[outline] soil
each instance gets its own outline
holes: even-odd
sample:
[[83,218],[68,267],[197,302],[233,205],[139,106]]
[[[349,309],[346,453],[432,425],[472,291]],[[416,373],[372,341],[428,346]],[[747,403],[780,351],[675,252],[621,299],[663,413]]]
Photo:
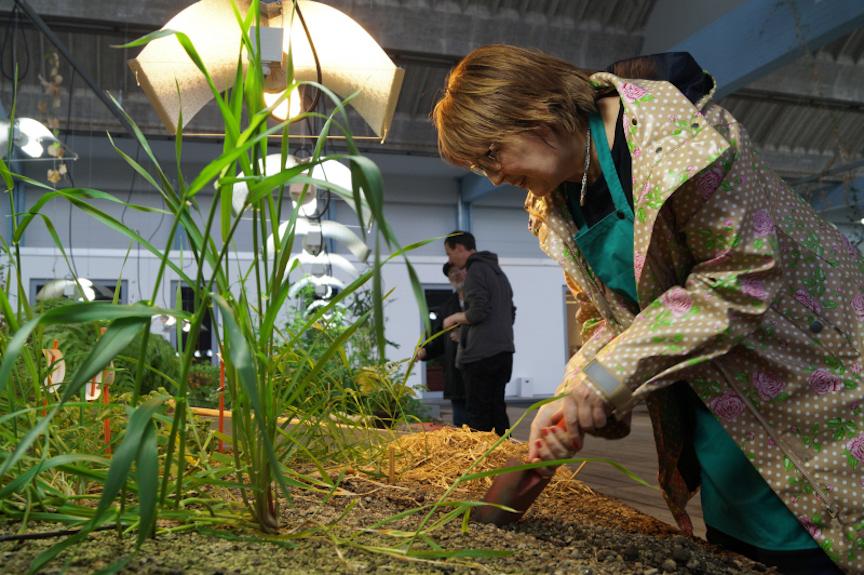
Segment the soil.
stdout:
[[[418,541],[415,549],[463,550],[462,555],[443,560],[408,559],[401,554],[399,533],[414,530],[423,514],[410,516],[386,526],[390,533],[368,529],[377,521],[436,500],[453,480],[467,468],[462,458],[473,459],[495,439],[491,435],[452,431],[410,435],[394,443],[389,460],[397,462],[381,482],[359,473],[349,477],[334,497],[297,493],[291,506],[284,505],[281,515],[283,529],[279,544],[257,540],[253,532],[223,531],[221,536],[191,532],[168,534],[147,542],[121,573],[170,574],[485,574],[523,574],[534,573],[590,575],[737,574],[775,572],[737,555],[720,552],[700,540],[681,535],[675,528],[600,494],[573,477],[574,471],[562,469],[521,522],[504,528],[463,522],[458,518],[431,534],[434,541]],[[118,538],[114,531],[103,531],[64,553],[41,572],[48,574],[92,574],[133,551],[134,537]],[[61,539],[0,542],[0,573],[25,573],[32,558]],[[484,478],[457,490],[450,499],[479,499],[491,480]],[[495,467],[525,447],[509,444],[479,468]],[[504,556],[472,556],[464,550],[493,550]],[[28,531],[63,529],[58,525],[32,524]],[[19,526],[7,523],[0,532],[13,533]]]

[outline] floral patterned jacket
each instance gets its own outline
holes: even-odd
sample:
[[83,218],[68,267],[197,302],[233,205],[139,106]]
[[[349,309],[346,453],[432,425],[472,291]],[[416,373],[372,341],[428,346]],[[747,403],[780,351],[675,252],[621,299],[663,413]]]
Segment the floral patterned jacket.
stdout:
[[567,366],[570,382],[584,381],[623,415],[637,402],[646,399],[652,419],[660,462],[659,480],[667,502],[683,531],[693,532],[684,507],[697,487],[683,472],[687,435],[682,432],[683,410],[676,407],[672,383],[687,381],[776,492],[833,560],[849,573],[864,573],[864,390],[862,368],[864,345],[864,264],[857,249],[764,165],[743,128],[725,109],[710,103],[711,93],[695,106],[668,82],[622,79],[605,71],[591,76],[596,86],[614,86],[622,98],[627,139],[632,158],[635,221],[634,266],[640,309],[635,309],[593,275],[572,239],[577,230],[558,191],[545,198],[528,195],[525,206],[542,249],[562,266],[569,286],[583,305],[580,319],[588,318],[593,332]]

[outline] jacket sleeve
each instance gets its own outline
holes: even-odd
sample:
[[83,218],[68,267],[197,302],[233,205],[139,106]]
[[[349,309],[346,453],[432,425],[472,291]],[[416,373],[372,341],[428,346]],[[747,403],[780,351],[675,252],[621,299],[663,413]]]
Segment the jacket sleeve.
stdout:
[[[575,381],[569,376],[579,373],[613,338],[612,332],[608,330],[598,311],[569,275],[565,273],[565,281],[568,287],[577,303],[576,319],[581,325],[581,338],[582,344],[577,352],[568,360],[563,380],[556,390],[555,395],[559,395],[568,391],[568,383]],[[590,434],[609,439],[616,439],[628,435],[630,431],[630,414],[617,419],[610,419],[608,424],[604,428],[596,430]]]
[[489,270],[488,266],[481,263],[475,263],[471,267],[465,281],[464,290],[464,297],[466,305],[466,309],[465,313],[469,323],[474,325],[484,322],[492,311],[492,302],[488,284],[488,274],[493,272]]
[[605,345],[576,377],[583,379],[621,414],[632,406],[634,398],[658,386],[685,378],[687,368],[725,354],[756,328],[779,291],[781,283],[778,242],[772,219],[769,189],[752,189],[755,184],[770,181],[759,173],[766,169],[748,150],[745,136],[737,134],[742,147],[732,147],[721,157],[674,192],[662,209],[671,209],[677,234],[694,261],[683,285],[673,286],[645,307],[626,330]]

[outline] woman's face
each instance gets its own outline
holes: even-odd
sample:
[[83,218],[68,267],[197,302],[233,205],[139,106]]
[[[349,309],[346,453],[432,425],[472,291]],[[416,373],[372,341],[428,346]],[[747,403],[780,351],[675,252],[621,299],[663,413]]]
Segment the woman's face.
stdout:
[[531,192],[539,197],[547,195],[568,179],[581,178],[581,173],[576,176],[573,172],[573,167],[580,164],[574,156],[572,138],[567,138],[547,128],[539,128],[529,131],[510,135],[490,146],[490,154],[484,159],[482,167],[488,179],[496,186],[507,183]]

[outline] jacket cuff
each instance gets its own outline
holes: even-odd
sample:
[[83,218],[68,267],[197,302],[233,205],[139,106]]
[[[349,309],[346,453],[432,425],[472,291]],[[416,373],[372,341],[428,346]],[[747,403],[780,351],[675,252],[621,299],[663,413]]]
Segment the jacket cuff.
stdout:
[[629,388],[617,378],[615,374],[596,359],[594,359],[583,368],[584,382],[611,406],[615,414],[622,415],[630,411],[634,403],[633,396]]

